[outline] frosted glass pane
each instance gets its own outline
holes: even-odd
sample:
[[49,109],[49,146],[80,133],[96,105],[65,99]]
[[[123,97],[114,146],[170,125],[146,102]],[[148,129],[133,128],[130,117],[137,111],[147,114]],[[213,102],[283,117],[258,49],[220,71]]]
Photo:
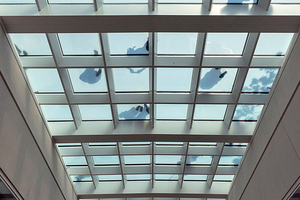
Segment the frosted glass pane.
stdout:
[[257,120],[259,117],[263,107],[263,105],[238,105],[235,112],[233,119],[234,120]]
[[227,105],[221,105],[203,104],[200,105],[198,104],[195,109],[194,115],[194,119],[205,120],[223,120],[226,111]]
[[129,180],[150,180],[151,179],[151,175],[149,174],[133,174],[129,175],[126,175],[128,181]]
[[104,69],[98,68],[97,69],[93,68],[85,68],[87,69],[81,68],[72,69],[68,69],[74,92],[107,92],[107,88],[106,79],[104,71]]
[[155,164],[180,164],[181,160],[181,157],[183,156],[179,155],[155,155]]
[[271,3],[300,3],[300,0],[272,0]]
[[114,71],[113,72],[115,84],[115,89],[117,92],[126,91],[149,91],[149,68],[116,68],[112,70]]
[[254,55],[285,55],[286,52],[292,38],[294,34],[292,33],[261,33],[255,50]]
[[147,47],[147,43],[149,35],[148,33],[108,33],[108,36],[110,48],[110,53],[113,55],[119,54],[123,55],[121,54],[127,55],[125,54],[132,55],[148,55],[149,53],[146,47]]
[[178,180],[178,174],[154,174],[154,178],[157,180]]
[[142,105],[123,104],[125,105],[118,105],[118,111],[120,120],[121,119],[129,120],[144,119],[149,119],[149,106],[145,104],[144,105],[140,104]]
[[171,146],[183,146],[183,142],[155,142],[156,145]]
[[157,33],[158,38],[157,49],[157,53],[160,54],[190,54],[194,55],[195,53],[197,37],[197,33]]
[[34,92],[62,92],[64,91],[59,77],[58,73],[56,69],[27,69],[25,70],[29,80]]
[[86,160],[84,156],[76,156],[78,157],[73,156],[71,157],[62,157],[65,163],[65,165],[87,165],[87,164]]
[[96,56],[101,54],[100,42],[98,33],[58,33],[58,35],[62,49],[64,55],[94,55]]
[[257,3],[257,0],[213,0],[213,3]]
[[203,181],[207,180],[207,175],[195,175],[191,174],[193,175],[189,174],[185,174],[184,176],[184,180],[190,180],[199,181]]
[[66,3],[70,4],[75,3],[93,3],[93,0],[49,0],[47,1],[51,4],[52,3]]
[[190,91],[191,82],[193,69],[191,68],[157,68],[157,90],[160,91]]
[[156,114],[157,112],[156,118],[159,119],[186,119],[187,115],[187,111],[188,105],[186,104],[157,104],[156,107]]
[[78,105],[82,118],[82,120],[112,120],[111,109],[109,105]]
[[158,0],[158,3],[179,3],[183,4],[190,3],[202,3],[202,0]]
[[242,92],[268,92],[271,90],[268,88],[271,88],[275,78],[279,70],[278,68],[261,68],[257,69],[249,69],[244,85]]
[[214,181],[232,181],[234,177],[234,175],[215,175],[214,177]]
[[245,44],[247,37],[248,33],[207,33],[207,35],[204,53],[206,55],[242,55]]
[[242,156],[221,156],[219,163],[219,165],[238,165],[240,163]]
[[199,86],[199,92],[231,92],[235,79],[237,71],[237,69],[235,68],[202,68],[201,70],[201,74]]
[[120,175],[98,175],[99,179],[99,181],[118,181],[122,180],[122,176]]
[[124,156],[125,164],[150,164],[150,155],[138,155],[136,156]]
[[4,3],[9,4],[19,4],[32,3],[36,3],[35,0],[0,0],[0,4]]
[[210,156],[187,156],[187,159],[186,164],[203,164],[210,165],[212,160],[212,157]]
[[14,34],[10,34],[10,36],[16,48],[19,55],[22,56],[26,56],[45,55],[52,55],[47,39],[45,34],[41,33],[35,34],[21,34],[18,33]]
[[47,120],[73,120],[70,109],[68,105],[41,105],[41,108],[43,112],[46,119]]
[[95,165],[119,165],[119,157],[117,156],[93,156]]
[[80,181],[85,182],[92,181],[92,180],[91,176],[87,175],[77,175],[75,176],[71,176],[72,181]]

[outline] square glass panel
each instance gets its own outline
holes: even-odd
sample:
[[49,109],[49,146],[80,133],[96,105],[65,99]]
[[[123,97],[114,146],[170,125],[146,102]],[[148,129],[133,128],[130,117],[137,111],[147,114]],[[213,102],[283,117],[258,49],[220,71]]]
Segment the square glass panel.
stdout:
[[157,68],[157,91],[190,91],[193,69],[191,68]]
[[149,119],[149,109],[150,109],[148,105],[147,104],[141,105],[123,104],[121,105],[117,105],[119,115],[119,119],[130,120],[134,120]]
[[158,3],[178,3],[182,4],[193,3],[199,4],[197,3],[202,3],[202,0],[158,0]]
[[108,33],[108,35],[110,50],[111,55],[148,55],[149,53],[149,47],[148,40],[149,34],[147,33]]
[[75,4],[73,3],[77,4],[80,3],[78,4],[85,3],[93,3],[93,0],[48,0],[49,4],[53,3],[58,4]]
[[213,180],[216,181],[232,181],[234,177],[234,175],[215,175]]
[[70,109],[71,108],[67,105],[40,105],[44,115],[47,121],[51,121],[69,120],[73,120],[72,115]]
[[242,92],[269,92],[272,85],[277,74],[279,70],[278,68],[251,68],[253,69],[249,69],[243,88]]
[[213,0],[213,3],[227,3],[229,4],[234,3],[234,4],[247,3],[245,4],[257,3],[257,0]]
[[244,53],[243,52],[247,37],[248,33],[207,33],[206,41],[205,46],[204,55],[231,55],[240,56]]
[[36,33],[38,34],[30,33],[23,34],[17,33],[9,34],[15,46],[17,51],[20,56],[33,56],[48,55],[52,55],[48,42],[46,35],[43,33]]
[[62,92],[64,91],[62,85],[57,69],[25,69],[26,73],[32,87],[33,91],[38,93],[45,92]]
[[117,156],[93,156],[95,166],[96,165],[119,165],[119,157]]
[[72,181],[81,182],[88,182],[92,181],[92,180],[91,176],[87,175],[75,175],[77,176],[74,175],[72,176],[70,176],[72,180]]
[[86,160],[84,156],[74,156],[70,157],[62,157],[65,163],[65,165],[87,165],[87,164]]
[[115,88],[116,92],[133,91],[149,92],[149,68],[115,68],[113,69],[113,73],[115,84]]
[[181,157],[183,156],[179,155],[155,155],[155,164],[174,164],[176,165],[181,163]]
[[60,42],[63,53],[63,55],[67,56],[76,55],[92,55],[97,56],[101,54],[100,42],[99,35],[98,33],[58,33],[58,37]]
[[264,105],[237,105],[235,113],[233,117],[233,120],[258,120],[259,117],[261,113],[263,106]]
[[81,113],[82,120],[112,120],[111,110],[110,105],[78,105],[80,113]]
[[130,174],[126,175],[128,181],[133,180],[150,180],[151,178],[151,174],[131,174],[129,175]]
[[71,68],[73,69],[68,69],[74,92],[107,92],[107,86],[106,79],[104,71],[104,69],[100,68]]
[[239,165],[239,164],[241,160],[242,156],[221,156],[219,163],[219,165]]
[[185,174],[184,176],[184,180],[187,181],[206,181],[207,179],[207,175],[199,175],[189,174]]
[[159,119],[186,119],[187,117],[187,113],[188,105],[186,104],[156,104],[156,118]]
[[187,156],[187,159],[186,164],[194,164],[209,165],[211,164],[212,158],[211,156],[196,156],[192,155],[194,156]]
[[177,54],[195,55],[196,46],[197,38],[197,33],[157,33],[158,42],[157,43],[157,54],[164,54],[168,55]]
[[300,3],[300,0],[272,0],[271,3],[293,3],[297,4]]
[[99,179],[99,181],[121,181],[122,179],[122,175],[98,175]]
[[131,156],[124,156],[123,155],[126,166],[128,164],[141,164],[139,165],[146,164],[150,164],[150,155],[131,155],[133,156],[129,155]]
[[194,117],[195,120],[223,120],[227,107],[227,105],[206,104],[197,104],[195,108]]
[[178,180],[179,176],[178,178],[178,174],[154,174],[155,181],[156,180],[166,180],[164,181],[171,180]]
[[278,56],[285,55],[288,47],[294,34],[292,33],[261,33],[255,50],[254,55],[269,55]]
[[231,92],[235,79],[237,71],[237,69],[235,68],[202,68],[201,70],[201,74],[199,86],[198,92]]

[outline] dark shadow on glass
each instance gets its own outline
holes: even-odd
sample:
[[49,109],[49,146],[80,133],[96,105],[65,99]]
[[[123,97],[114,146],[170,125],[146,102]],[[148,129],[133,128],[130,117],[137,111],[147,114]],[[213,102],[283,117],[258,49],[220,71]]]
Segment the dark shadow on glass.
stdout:
[[147,40],[145,44],[144,45],[144,46],[137,48],[136,47],[136,46],[127,49],[127,55],[149,55],[149,40]]
[[23,52],[16,44],[15,46],[16,48],[19,56],[23,56],[21,55],[26,56],[28,55],[27,51],[23,50]]
[[251,0],[227,0],[227,4],[240,4],[241,3],[248,2]]
[[232,162],[235,164],[239,165],[240,162],[242,157],[236,157],[238,158],[234,158]]
[[146,119],[147,115],[149,115],[149,108],[146,104],[143,104],[147,106],[144,107],[140,105],[136,107],[132,107],[130,110],[126,111],[123,112],[119,114],[119,115],[120,120],[121,118],[127,120],[144,119]]
[[75,176],[76,181],[81,181],[86,178],[89,178],[91,176],[83,175],[79,175]]
[[226,75],[227,71],[223,71],[225,72],[221,73],[221,68],[214,68],[212,69],[204,75],[204,76],[200,81],[200,88],[203,89],[209,89],[213,88],[216,84],[218,84],[221,79]]
[[[91,68],[86,68],[84,72],[79,76],[79,79],[83,81],[84,82],[91,84],[94,84],[98,82],[101,78],[102,70],[101,68],[97,69]],[[97,50],[94,50],[94,55],[97,56],[99,55]]]
[[134,73],[139,74],[146,69],[147,68],[144,68],[140,69],[136,71],[135,72],[133,68],[126,68],[131,72],[129,73]]

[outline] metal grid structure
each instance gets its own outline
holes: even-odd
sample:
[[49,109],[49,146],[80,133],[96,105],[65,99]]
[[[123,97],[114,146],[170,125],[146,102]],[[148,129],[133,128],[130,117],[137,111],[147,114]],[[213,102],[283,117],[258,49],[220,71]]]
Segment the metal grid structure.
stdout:
[[[31,27],[22,27],[18,30],[10,22],[9,10],[17,6],[21,8],[27,5],[1,5],[10,8],[2,12],[9,16],[3,20],[15,46],[15,51],[19,56],[42,111],[70,175],[80,199],[149,197],[155,199],[159,197],[182,198],[225,199],[241,159],[252,136],[263,105],[268,104],[268,94],[277,72],[283,64],[287,49],[270,53],[256,53],[261,38],[267,31],[226,30],[218,30],[217,25],[213,25],[215,31],[192,31],[196,36],[194,53],[159,53],[159,34],[171,31],[164,28],[160,31],[142,31],[147,35],[149,48],[147,53],[141,55],[113,54],[109,36],[115,32],[120,34],[130,32],[138,34],[135,29],[125,28],[114,28],[110,33],[108,24],[100,31],[92,30],[93,22],[90,29],[76,31],[53,24],[51,31],[44,31],[48,28],[41,28],[38,32],[37,23]],[[71,33],[86,32],[96,34],[99,40],[99,53],[67,55],[64,51],[59,33]],[[204,53],[210,35],[217,32],[221,36],[234,32],[246,35],[241,54]],[[102,70],[101,76],[107,90],[103,91],[75,91],[72,70]],[[117,90],[116,81],[122,77],[115,75],[118,70],[128,70],[128,68],[134,71],[141,69],[146,73],[147,90]],[[190,70],[189,89],[185,91],[177,90],[159,90],[162,84],[159,80],[161,70],[171,70],[167,72],[179,70]],[[24,54],[24,49],[19,49],[20,44],[14,41],[14,37],[21,33],[38,33],[43,36],[50,50],[50,54],[37,55],[29,51]],[[232,83],[229,90],[204,90],[200,87],[206,73],[219,71],[233,70]],[[54,70],[58,78],[53,80],[60,82],[63,91],[39,91],[34,88],[33,80],[30,76],[30,70],[40,70],[40,76]],[[264,88],[245,90],[247,78],[252,69],[263,73],[256,78],[271,78],[265,83],[261,83]],[[87,113],[100,108],[103,104],[109,112],[109,117],[95,118],[83,117],[84,106],[91,106]],[[109,12],[121,5],[105,5],[105,2],[95,0],[89,5],[70,5],[75,7],[86,6],[93,6],[96,11],[102,10]],[[37,0],[34,4],[40,13],[48,13],[52,5],[54,10],[64,5],[53,5],[45,0]],[[120,117],[123,105],[134,111],[136,115],[140,113],[138,107],[143,107],[146,118]],[[205,117],[200,112],[213,113],[218,106],[224,106],[221,117]],[[159,11],[159,2],[149,0],[148,4],[140,3],[151,11]],[[198,4],[207,10],[213,12],[214,0],[204,0]],[[261,0],[252,6],[257,6],[265,12],[270,6],[271,1]],[[50,112],[58,105],[59,113],[55,118],[47,117],[47,105]],[[276,35],[295,32],[291,30],[283,31],[283,27],[269,31]],[[174,117],[173,111],[183,106],[184,116]],[[183,26],[170,33],[177,34],[188,34]],[[67,109],[70,117],[60,119],[62,109]],[[245,5],[220,5],[215,6],[238,8]],[[293,45],[292,33],[287,45]],[[26,20],[35,18],[29,14]],[[17,19],[23,20],[17,13]],[[127,26],[132,22],[130,18]],[[135,6],[131,4],[122,6]],[[150,109],[145,113],[146,108]]]

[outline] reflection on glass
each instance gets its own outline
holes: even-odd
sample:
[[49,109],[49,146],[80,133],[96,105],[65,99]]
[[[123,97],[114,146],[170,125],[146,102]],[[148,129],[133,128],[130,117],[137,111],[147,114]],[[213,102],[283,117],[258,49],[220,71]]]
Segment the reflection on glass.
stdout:
[[[148,55],[149,53],[149,45],[148,40],[149,34],[147,33],[108,33],[108,36],[110,48],[110,53],[113,55]],[[124,1],[121,2],[124,3]]]
[[234,177],[234,175],[215,175],[214,177],[214,181],[232,181]]
[[59,77],[58,73],[56,69],[27,69],[25,70],[29,80],[34,92],[62,92],[64,91]]
[[129,164],[150,164],[150,155],[135,155],[137,156],[131,155],[133,156],[129,155],[128,156],[124,156],[124,160],[126,165]]
[[149,115],[150,109],[149,105],[145,104],[143,105],[139,105],[125,104],[123,105],[118,105],[119,120],[120,119],[130,120],[143,119],[149,119]]
[[261,33],[255,50],[254,55],[274,55],[278,56],[285,55],[285,54],[293,36],[293,33]]
[[242,156],[221,156],[219,163],[221,165],[239,165],[239,164],[241,160]]
[[26,34],[21,34],[17,33],[13,34],[11,32],[10,36],[16,48],[19,55],[22,56],[48,55],[52,55],[46,36],[44,33],[32,34],[34,33]]
[[75,68],[71,69],[68,69],[74,92],[107,92],[106,78],[103,69],[99,68],[95,69],[96,68],[85,68],[87,69],[81,68]]
[[77,3],[93,3],[93,0],[49,0],[47,1],[51,4],[52,3],[59,3],[57,4],[62,3],[70,4],[74,3],[76,4]]
[[84,156],[74,156],[70,157],[62,157],[65,163],[65,165],[87,165],[87,164],[86,160]]
[[229,3],[227,4],[234,3],[249,3],[249,4],[253,3],[257,3],[257,0],[213,0],[213,3]]
[[181,162],[181,157],[183,156],[179,155],[155,155],[155,164],[180,164]]
[[127,180],[131,181],[129,180],[149,180],[151,179],[151,175],[149,174],[131,174],[129,175],[130,174],[126,175],[127,179]]
[[109,105],[78,105],[80,113],[81,113],[82,119],[83,120],[112,120],[111,109]]
[[160,91],[190,91],[191,82],[193,69],[191,68],[157,68],[157,90]]
[[272,0],[271,3],[300,3],[300,0]]
[[71,176],[72,181],[83,182],[87,182],[92,181],[92,180],[91,176],[87,175],[77,175],[75,176]]
[[115,89],[117,92],[132,91],[149,91],[149,68],[115,68],[114,67],[113,72],[115,83]]
[[99,181],[118,181],[122,180],[122,176],[120,175],[98,175],[99,179]]
[[223,105],[207,104],[197,104],[195,110],[194,115],[194,119],[199,120],[223,120],[226,111],[227,105]]
[[260,68],[258,69],[249,69],[246,80],[245,81],[244,86],[242,91],[245,92],[269,92],[270,89],[279,70],[278,68]]
[[263,107],[263,105],[238,105],[235,112],[233,119],[234,120],[258,120],[259,117]]
[[187,156],[187,159],[186,164],[205,164],[209,165],[211,164],[212,158],[211,156],[200,156],[190,155],[192,156]]
[[117,156],[93,156],[94,161],[95,165],[119,165],[119,157]]
[[237,69],[235,68],[202,68],[201,70],[201,74],[199,86],[199,92],[231,92],[235,79],[237,71]]
[[47,121],[54,120],[73,120],[70,109],[68,105],[41,105],[41,108],[45,117]]
[[157,104],[156,107],[157,116],[156,114],[157,119],[186,119],[187,115],[187,111],[188,105],[186,104]]
[[157,54],[168,54],[166,55],[175,54],[190,54],[195,55],[197,37],[197,33],[157,33],[158,42],[157,45]]
[[62,49],[64,55],[92,55],[96,56],[101,54],[100,42],[98,33],[58,33],[58,35]]
[[155,181],[156,180],[178,180],[178,174],[154,174]]
[[207,35],[204,53],[206,55],[242,55],[245,44],[247,37],[247,33],[207,33]]
[[193,3],[202,3],[202,0],[158,0],[158,3],[178,3],[182,4]]
[[193,181],[203,181],[207,180],[207,175],[199,175],[189,174],[185,174],[184,176],[184,180],[186,181],[190,181],[188,180]]

